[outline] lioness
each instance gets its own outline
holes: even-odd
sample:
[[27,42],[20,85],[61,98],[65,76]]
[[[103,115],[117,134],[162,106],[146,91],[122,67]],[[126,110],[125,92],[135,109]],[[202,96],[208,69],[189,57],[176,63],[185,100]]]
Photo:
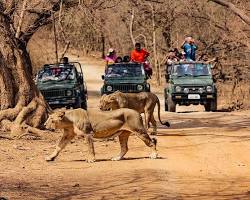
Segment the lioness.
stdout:
[[100,109],[104,111],[104,110],[108,110],[112,109],[113,110],[120,108],[128,108],[133,109],[140,113],[144,113],[145,117],[145,126],[147,130],[149,126],[149,122],[151,122],[153,126],[153,132],[150,134],[157,134],[157,128],[156,121],[153,114],[156,103],[158,106],[158,117],[161,124],[169,127],[171,125],[167,122],[162,123],[160,116],[160,102],[157,96],[154,94],[150,92],[130,93],[123,93],[119,91],[117,91],[109,95],[103,95],[100,100]]
[[128,144],[127,146],[128,139],[131,133],[135,133],[135,135],[141,139],[147,146],[151,147],[152,151],[151,158],[157,158],[156,143],[156,139],[151,139],[148,135],[143,125],[141,117],[139,113],[133,110],[129,109],[120,109],[113,111],[108,111],[104,112],[99,110],[91,110],[91,109],[87,111],[79,108],[80,109],[59,111],[49,116],[49,117],[45,124],[48,128],[49,125],[55,125],[55,129],[63,129],[64,131],[63,135],[60,140],[55,150],[51,155],[46,158],[47,161],[53,161],[57,157],[59,153],[67,144],[70,141],[77,135],[86,137],[86,140],[89,148],[89,155],[87,161],[90,162],[94,162],[95,158],[94,148],[93,141],[92,137],[99,139],[104,139],[117,136],[119,137],[119,139],[121,150],[120,154],[111,160],[118,160],[122,159],[128,150]]

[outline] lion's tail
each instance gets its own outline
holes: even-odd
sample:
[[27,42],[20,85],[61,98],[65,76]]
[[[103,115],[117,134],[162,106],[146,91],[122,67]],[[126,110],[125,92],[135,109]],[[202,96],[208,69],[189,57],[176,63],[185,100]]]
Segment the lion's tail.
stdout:
[[170,127],[170,123],[168,121],[164,122],[163,123],[160,117],[160,102],[158,97],[156,95],[157,99],[158,111],[158,118],[161,124],[166,126],[169,127]]

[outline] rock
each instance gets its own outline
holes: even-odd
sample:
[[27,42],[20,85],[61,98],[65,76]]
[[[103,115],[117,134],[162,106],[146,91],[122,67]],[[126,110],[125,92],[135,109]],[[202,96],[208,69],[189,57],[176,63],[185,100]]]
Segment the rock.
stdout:
[[13,145],[13,148],[20,150],[31,150],[31,148],[27,147],[19,146],[17,145]]
[[73,187],[77,187],[81,186],[77,183],[73,185]]

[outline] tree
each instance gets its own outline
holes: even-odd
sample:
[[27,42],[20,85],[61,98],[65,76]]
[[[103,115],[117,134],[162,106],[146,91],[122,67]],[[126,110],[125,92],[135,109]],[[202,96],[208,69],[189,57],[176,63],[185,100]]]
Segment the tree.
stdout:
[[[16,135],[22,133],[24,130],[33,132],[38,130],[47,117],[48,112],[50,108],[45,101],[43,97],[35,85],[32,78],[32,66],[29,54],[27,50],[27,44],[32,37],[41,27],[46,25],[51,22],[51,16],[53,12],[57,12],[60,8],[61,0],[44,1],[30,1],[27,4],[27,0],[22,1],[8,0],[0,1],[0,96],[0,105],[1,103],[0,120],[2,129]],[[65,6],[69,7],[77,5],[79,1],[67,1],[62,1]]]

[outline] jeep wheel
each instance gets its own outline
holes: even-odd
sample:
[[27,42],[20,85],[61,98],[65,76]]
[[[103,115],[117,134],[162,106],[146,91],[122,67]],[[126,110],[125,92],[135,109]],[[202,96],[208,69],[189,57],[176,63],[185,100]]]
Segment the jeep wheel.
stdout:
[[205,109],[205,111],[212,111],[213,112],[217,110],[217,100],[215,99],[216,100],[212,100],[208,102],[208,103],[204,105]]
[[168,111],[171,112],[176,112],[176,103],[172,100],[172,96],[170,95],[168,95],[167,101]]
[[213,113],[214,112],[217,110],[217,100],[216,99],[212,101],[211,101],[210,105],[210,109]]
[[204,105],[205,109],[205,111],[209,112],[210,110],[210,103],[208,103]]
[[168,106],[166,100],[165,101],[165,111],[168,111]]
[[87,110],[87,102],[85,101],[84,100],[81,104],[81,108],[84,108],[82,109]]
[[77,100],[73,107],[74,109],[81,108],[81,101],[82,100],[78,99]]

